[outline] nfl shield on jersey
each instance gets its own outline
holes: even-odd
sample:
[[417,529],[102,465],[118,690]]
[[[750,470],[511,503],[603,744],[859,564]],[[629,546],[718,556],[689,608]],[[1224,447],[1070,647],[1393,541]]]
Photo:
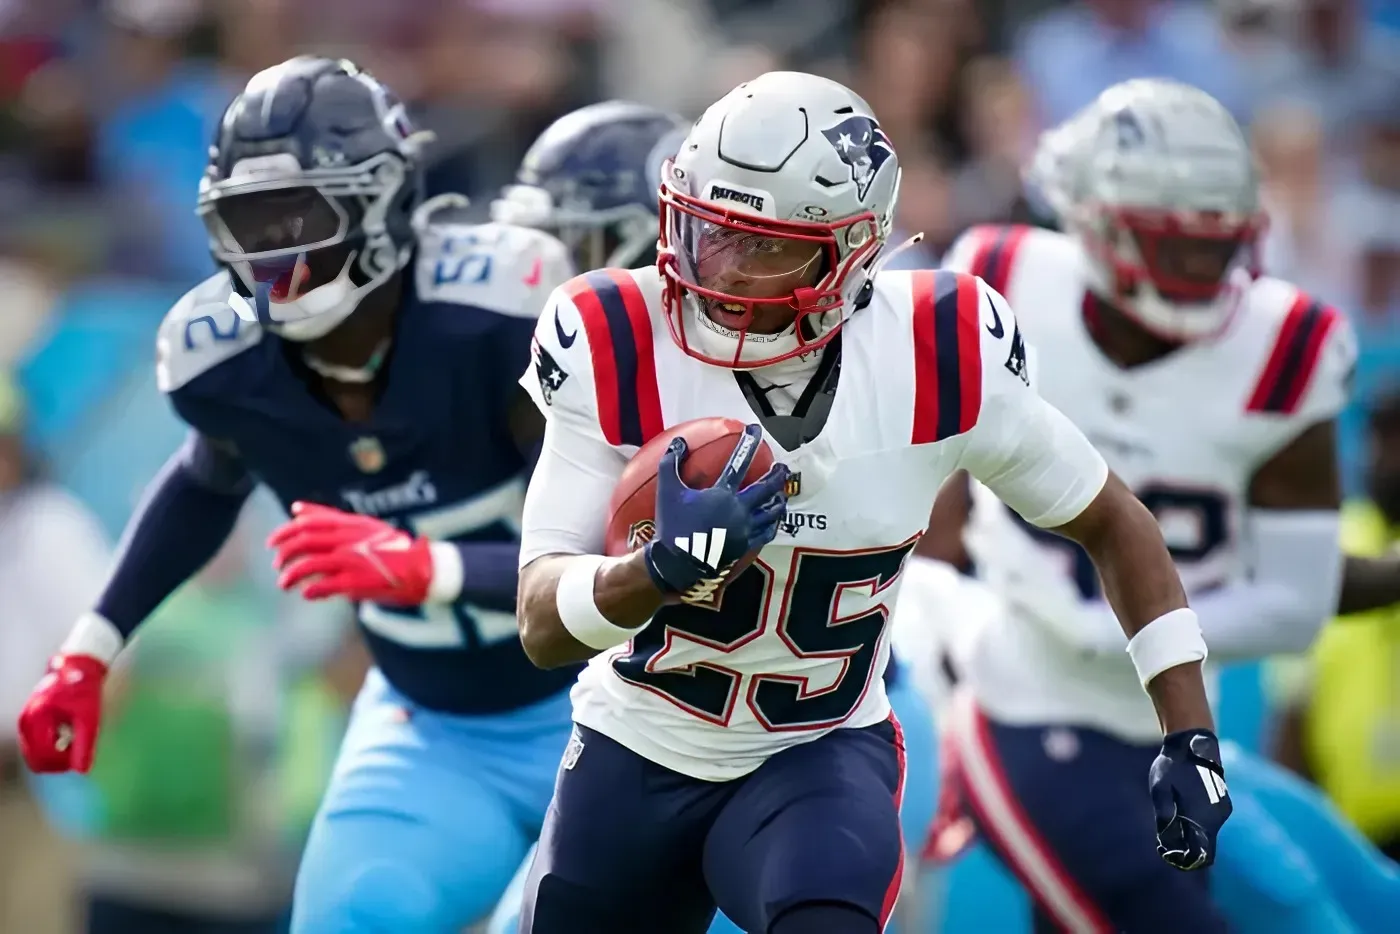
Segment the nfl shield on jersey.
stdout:
[[[1086,434],[1116,472],[1156,516],[1189,593],[1222,584],[1241,574],[1240,531],[1252,474],[1306,426],[1334,416],[1343,404],[1355,350],[1352,330],[1337,311],[1275,278],[1254,279],[1226,330],[1216,338],[1190,343],[1161,359],[1126,370],[1100,353],[1085,324],[1087,285],[1080,246],[1065,234],[1022,227],[982,227],[965,234],[947,259],[950,266],[976,274],[1013,303],[1026,338],[1036,349],[1036,388]],[[1084,659],[1023,614],[1076,613],[1081,601],[1100,598],[1098,577],[1086,554],[1072,543],[1030,528],[979,489],[968,540],[980,572],[1010,600],[1012,612],[989,628],[970,664],[980,701],[994,718],[1014,723],[1073,722],[1098,727],[1125,739],[1156,743],[1161,734],[1156,715],[1126,655],[1118,667]]]

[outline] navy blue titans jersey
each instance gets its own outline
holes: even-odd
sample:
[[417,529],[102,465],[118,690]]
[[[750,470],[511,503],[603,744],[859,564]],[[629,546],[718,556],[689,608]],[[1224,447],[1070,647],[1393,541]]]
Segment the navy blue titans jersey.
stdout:
[[[528,456],[517,449],[506,417],[526,365],[536,317],[552,287],[570,275],[564,246],[541,232],[498,225],[436,227],[426,232],[408,273],[382,393],[369,422],[349,423],[310,388],[296,348],[234,312],[228,275],[213,276],[184,296],[163,321],[158,342],[158,382],[182,419],[212,443],[238,454],[250,475],[270,488],[286,507],[301,499],[383,518],[419,536],[461,543],[516,542],[528,475]],[[577,670],[541,671],[528,662],[519,643],[512,592],[484,596],[466,589],[456,604],[406,609],[360,604],[357,614],[374,659],[389,681],[416,704],[452,713],[487,713],[527,705],[568,687]]]

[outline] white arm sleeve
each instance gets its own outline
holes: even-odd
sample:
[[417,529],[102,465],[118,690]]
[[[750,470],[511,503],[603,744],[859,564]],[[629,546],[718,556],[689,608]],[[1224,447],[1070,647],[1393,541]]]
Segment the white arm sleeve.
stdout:
[[[1245,521],[1243,548],[1248,578],[1190,596],[1189,604],[1199,618],[1201,629],[1213,658],[1221,662],[1251,660],[1273,655],[1300,653],[1308,649],[1327,620],[1334,614],[1341,584],[1344,557],[1338,547],[1339,513],[1332,511],[1251,510]],[[1109,606],[1096,601],[1071,639],[1084,649],[1106,654],[1120,654],[1126,639]]]
[[602,554],[608,502],[629,457],[606,440],[599,426],[590,352],[578,312],[561,288],[550,297],[536,327],[531,365],[519,380],[547,420],[541,454],[528,486],[522,521],[520,567],[546,554]]
[[1035,392],[1029,368],[1035,355],[1024,342],[1014,316],[1005,299],[979,280],[982,297],[982,346],[983,396],[978,421],[967,433],[959,464],[1029,522],[1046,529],[1061,525],[1078,516],[1099,493],[1109,472],[1103,458],[1072,422]]
[[523,568],[537,558],[550,554],[602,554],[607,506],[625,463],[617,451],[600,438],[591,437],[584,431],[555,417],[547,422],[542,451],[529,484],[523,511],[520,564]]
[[1305,652],[1337,607],[1344,558],[1339,547],[1340,515],[1334,511],[1293,511],[1257,509],[1246,516],[1244,550],[1250,579],[1195,596],[1190,600],[1212,654],[1220,660],[1245,660],[1275,654]]

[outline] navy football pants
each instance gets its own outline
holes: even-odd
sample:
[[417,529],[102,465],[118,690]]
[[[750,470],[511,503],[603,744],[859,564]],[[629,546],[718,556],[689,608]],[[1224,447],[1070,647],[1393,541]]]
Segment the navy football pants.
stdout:
[[899,890],[903,856],[898,811],[904,772],[904,748],[894,719],[863,730],[840,729],[777,754],[748,776],[728,782],[708,782],[685,776],[651,762],[596,731],[576,726],[583,750],[562,768],[526,887],[520,934],[704,934],[718,905],[745,931],[764,934],[783,913],[801,904],[835,903],[854,907],[884,925]]
[[1077,934],[1222,934],[1228,928],[1210,899],[1207,871],[1182,872],[1169,866],[1156,853],[1155,818],[1148,791],[1148,771],[1159,747],[1125,743],[1099,731],[1061,726],[1010,726],[992,722],[964,695],[954,700],[945,733],[944,755],[950,758],[958,793],[984,839],[1036,901],[1036,932],[1067,931]]

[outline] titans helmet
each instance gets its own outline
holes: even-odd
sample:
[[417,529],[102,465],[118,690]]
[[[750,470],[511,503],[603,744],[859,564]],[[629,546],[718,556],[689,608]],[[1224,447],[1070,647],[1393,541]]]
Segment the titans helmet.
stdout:
[[250,302],[261,325],[290,340],[309,341],[325,335],[351,315],[367,295],[388,281],[409,262],[414,242],[412,217],[423,197],[421,145],[430,135],[415,131],[402,104],[390,90],[349,61],[301,55],[256,74],[223,113],[199,190],[197,211],[207,227],[213,258],[230,271],[235,290]]
[[491,214],[494,221],[547,230],[568,246],[579,269],[588,270],[607,267],[631,268],[652,263],[658,234],[657,196],[662,162],[674,154],[687,129],[682,119],[655,108],[625,101],[609,101],[585,107],[565,115],[548,127],[529,149],[512,184],[492,203]]

